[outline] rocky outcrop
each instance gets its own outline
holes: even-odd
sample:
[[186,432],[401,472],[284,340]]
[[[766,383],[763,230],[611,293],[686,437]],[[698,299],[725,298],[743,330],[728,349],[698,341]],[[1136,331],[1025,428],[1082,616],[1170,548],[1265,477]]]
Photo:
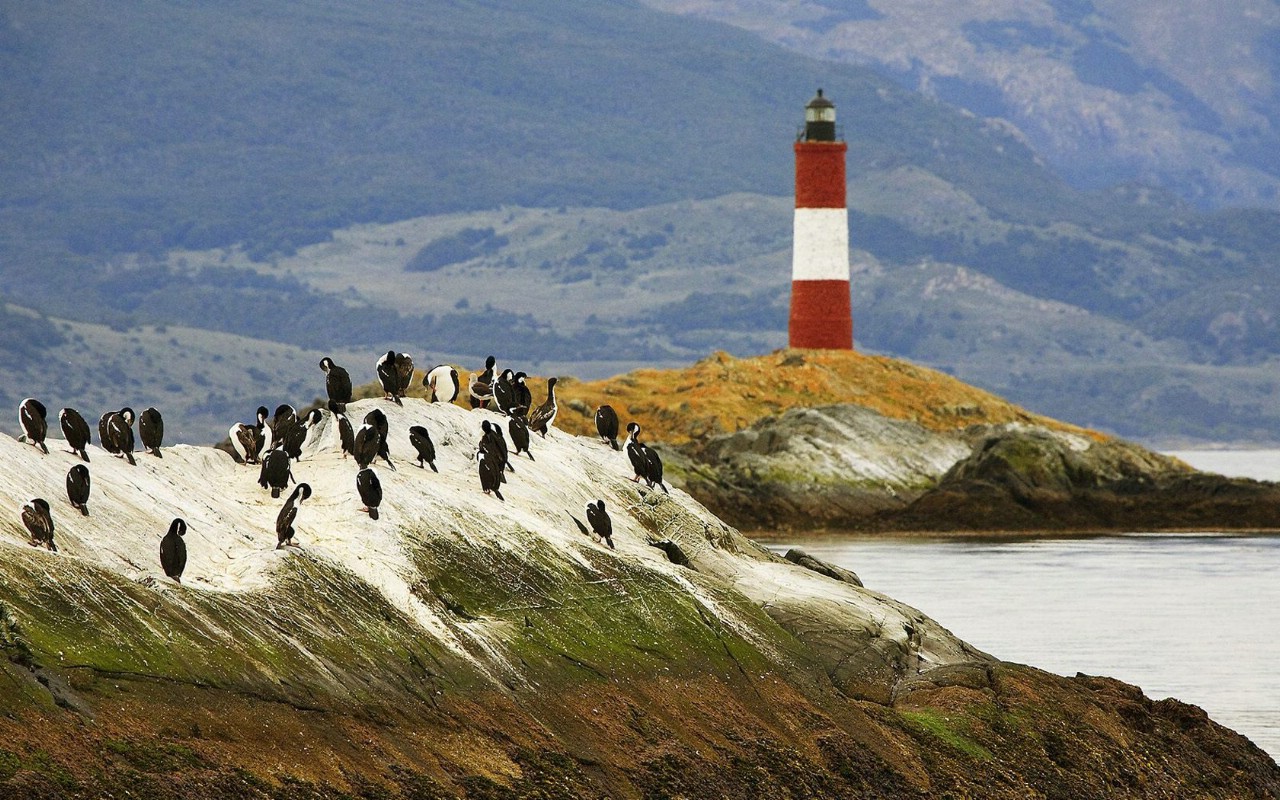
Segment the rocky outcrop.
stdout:
[[949,432],[938,432],[852,404],[793,410],[765,419],[742,431],[683,448],[684,460],[675,461],[686,490],[735,526],[758,530],[1078,530],[1271,529],[1280,524],[1280,485],[1200,473],[1175,460],[1122,440],[1027,424],[975,425]]
[[732,524],[749,529],[839,528],[882,512],[902,508],[934,484],[944,472],[969,452],[970,445],[958,436],[939,435],[913,422],[894,420],[860,406],[847,404],[790,410],[761,420],[747,429],[684,448],[688,461],[676,462],[683,470],[681,478],[687,491]]
[[953,466],[933,487],[904,508],[881,516],[876,523],[891,528],[946,530],[1103,530],[1272,529],[1280,524],[1280,485],[1197,472],[1174,460],[1122,441],[1089,442],[1035,430],[994,432],[980,439],[969,456]]
[[[359,510],[352,462],[342,457],[330,416],[314,429],[293,472],[314,489],[294,522],[301,548],[275,549],[274,520],[281,504],[256,485],[257,473],[218,451],[178,445],[131,466],[93,447],[91,517],[72,512],[57,492],[74,457],[52,438],[49,453],[0,437],[0,505],[13,509],[34,495],[51,499],[60,552],[32,549],[14,513],[0,521],[0,797],[350,798],[987,797],[1280,796],[1280,768],[1244,739],[1180,703],[1152,703],[1137,691],[1003,663],[958,639],[923,613],[820,567],[792,563],[751,542],[679,490],[651,492],[631,482],[626,456],[593,439],[553,431],[509,472],[503,502],[481,493],[472,457],[486,413],[407,398],[402,406],[375,399],[350,404],[353,419],[376,406],[388,416],[395,471],[378,462],[385,498],[377,521]],[[189,559],[180,585],[159,573],[157,543],[174,515],[187,519]],[[613,516],[614,550],[579,532],[571,519],[594,499],[604,499]],[[426,425],[436,443],[439,474],[400,459],[410,424]]]

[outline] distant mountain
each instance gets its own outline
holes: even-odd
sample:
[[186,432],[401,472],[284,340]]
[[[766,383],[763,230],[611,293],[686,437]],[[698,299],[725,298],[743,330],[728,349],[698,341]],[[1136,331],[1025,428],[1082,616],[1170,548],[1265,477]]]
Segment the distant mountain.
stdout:
[[[685,364],[720,348],[744,356],[785,344],[792,192],[792,142],[805,103],[819,85],[835,100],[848,151],[857,346],[939,367],[1037,411],[1132,437],[1264,438],[1280,428],[1273,365],[1279,356],[1280,213],[1254,209],[1197,210],[1170,192],[1128,183],[1085,192],[1046,167],[1023,131],[922,95],[867,67],[811,59],[727,25],[665,14],[635,3],[225,3],[216,8],[136,0],[104,6],[0,2],[0,290],[24,333],[0,338],[7,398],[41,393],[54,404],[112,405],[125,391],[195,407],[210,431],[241,418],[265,396],[309,403],[317,353],[375,354],[393,345],[412,351],[420,363],[453,358],[468,364],[496,351],[504,360],[591,378],[640,366]],[[186,348],[239,362],[260,343],[302,363],[198,400],[174,395],[188,374],[155,329],[216,332]],[[63,372],[90,358],[120,366],[129,381],[68,385]],[[110,331],[92,358],[67,330]]]
[[887,2],[815,0],[766,4],[751,0],[643,0],[649,7],[725,22],[802,53],[838,62],[870,66],[921,93],[987,117],[1009,120],[1058,173],[1080,186],[1100,188],[1131,180],[1161,186],[1205,207],[1258,206],[1280,208],[1280,31],[1280,6],[1268,0],[1220,3],[1197,0],[1139,0],[1122,3],[1086,0],[1039,0],[1017,4],[957,3],[935,0]]

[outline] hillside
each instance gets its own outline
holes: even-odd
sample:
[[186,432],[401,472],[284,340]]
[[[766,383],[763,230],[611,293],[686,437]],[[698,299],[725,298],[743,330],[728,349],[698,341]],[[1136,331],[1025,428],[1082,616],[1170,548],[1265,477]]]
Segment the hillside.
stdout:
[[557,386],[567,404],[577,415],[565,414],[557,420],[561,428],[582,435],[595,435],[594,412],[600,405],[611,404],[624,424],[631,420],[642,421],[645,440],[681,444],[747,428],[762,419],[792,409],[846,403],[865,408],[890,419],[909,420],[935,432],[954,432],[970,425],[999,425],[1014,422],[1103,437],[1033,413],[945,374],[898,360],[850,351],[782,350],[766,356],[738,359],[719,352],[685,369],[664,370],[646,369],[595,382],[562,382]]
[[1255,205],[1276,209],[1280,176],[1273,153],[1280,140],[1280,61],[1276,60],[1280,13],[1274,4],[1262,2],[1219,4],[1188,0],[1145,2],[1047,0],[1009,5],[990,3],[956,4],[936,1],[768,4],[738,0],[645,0],[646,6],[734,25],[797,52],[871,67],[913,89],[981,116],[1006,120],[1059,172],[1078,185],[1106,186],[1133,180],[1161,186],[1192,202],[1214,207]]
[[[1003,120],[965,111],[865,66],[835,63],[839,49],[809,57],[727,25],[675,16],[630,1],[577,5],[403,3],[225,4],[216,9],[130,0],[105,9],[70,3],[0,3],[0,140],[0,268],[6,303],[54,320],[112,328],[140,363],[170,361],[165,341],[144,334],[157,325],[209,332],[209,357],[237,358],[244,338],[314,353],[319,330],[336,352],[375,354],[393,345],[433,360],[503,357],[590,380],[647,364],[677,366],[719,349],[744,357],[784,345],[790,237],[791,144],[805,101],[819,84],[836,100],[849,152],[849,199],[859,348],[940,368],[1043,414],[1143,440],[1271,441],[1280,429],[1280,394],[1275,387],[1280,321],[1273,308],[1280,243],[1277,212],[1231,206],[1205,213],[1168,190],[1128,183],[1081,189],[1050,167],[1032,139]],[[32,393],[89,408],[105,394],[96,386],[70,393],[49,370],[39,345],[0,339],[0,366],[10,401]],[[1119,10],[1098,9],[1112,27],[1091,33],[1079,20],[1054,22],[1074,46],[1110,42]],[[130,367],[140,396],[167,399],[172,378]],[[245,413],[225,395],[200,412],[210,425]],[[1004,28],[979,26],[965,42],[998,43]],[[919,35],[965,23],[938,15]],[[1137,34],[1124,35],[1128,54],[1141,65]],[[1269,125],[1259,124],[1256,143],[1266,155]]]
[[[0,519],[0,673],[0,790],[6,797],[297,798],[719,797],[724,796],[917,798],[952,795],[1177,796],[1207,785],[1213,797],[1280,794],[1280,769],[1254,745],[1177,700],[1152,701],[1136,688],[1098,677],[1065,678],[997,660],[964,644],[923,613],[849,581],[836,580],[771,554],[713,517],[682,493],[641,492],[627,479],[625,457],[589,439],[554,431],[509,473],[505,503],[479,491],[470,452],[488,413],[410,399],[402,407],[375,399],[351,404],[353,417],[379,407],[388,417],[395,471],[379,463],[385,494],[378,521],[359,511],[352,463],[340,456],[332,417],[324,416],[291,469],[315,490],[296,518],[298,548],[276,549],[272,524],[281,505],[255,484],[256,472],[207,447],[175,446],[131,466],[91,446],[93,486],[87,518],[71,510],[60,495],[64,470],[80,461],[52,438],[49,454],[1,436],[0,502],[9,510],[40,494],[53,505],[58,553],[33,548],[13,512]],[[186,519],[189,560],[180,585],[159,574],[156,544],[174,516]],[[595,497],[608,501],[616,551],[577,531],[571,518]],[[415,467],[404,454],[410,424],[428,425],[437,444],[439,473]]]
[[1038,415],[942,373],[893,359],[841,351],[780,350],[765,356],[737,360],[722,352],[684,369],[644,369],[596,382],[561,381],[557,387],[563,410],[556,425],[585,436],[595,435],[594,412],[603,403],[613,406],[623,424],[639,421],[644,442],[658,443],[670,479],[729,523],[751,532],[801,531],[1062,532],[1229,530],[1273,530],[1280,511],[1280,485],[1201,473],[1140,445]]

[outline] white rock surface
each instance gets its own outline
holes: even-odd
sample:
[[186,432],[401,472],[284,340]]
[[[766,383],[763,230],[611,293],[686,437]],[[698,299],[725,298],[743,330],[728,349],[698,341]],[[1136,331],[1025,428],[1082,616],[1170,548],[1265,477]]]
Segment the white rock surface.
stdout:
[[[519,456],[503,488],[506,502],[482,494],[473,457],[484,419],[506,426],[500,415],[409,398],[402,408],[381,399],[351,403],[347,414],[356,425],[371,408],[379,407],[388,415],[393,469],[374,462],[385,493],[379,521],[360,511],[354,459],[342,457],[332,415],[311,431],[301,459],[291,466],[295,480],[310,483],[314,495],[301,506],[295,525],[300,549],[276,549],[275,520],[286,494],[275,500],[257,484],[258,466],[238,464],[221,450],[183,445],[163,448],[163,459],[137,452],[135,466],[90,446],[92,487],[87,518],[69,506],[64,487],[66,471],[81,460],[51,435],[48,455],[8,437],[0,437],[0,505],[9,510],[0,521],[0,550],[30,547],[18,511],[30,498],[43,497],[52,505],[59,553],[40,554],[56,582],[60,559],[89,562],[161,591],[242,594],[269,591],[275,574],[290,558],[311,557],[356,574],[415,622],[423,633],[493,675],[492,667],[510,673],[501,651],[512,634],[509,621],[477,619],[462,623],[423,601],[412,587],[431,579],[415,566],[412,550],[432,537],[462,538],[520,557],[537,552],[559,558],[569,574],[591,576],[599,559],[618,558],[687,592],[699,607],[773,657],[759,615],[747,615],[726,597],[744,598],[786,627],[784,619],[799,613],[837,636],[841,652],[831,663],[847,661],[852,653],[922,670],[981,656],[918,612],[880,595],[784,562],[730,529],[682,492],[648,493],[631,482],[628,458],[589,437],[578,437],[553,429],[545,439],[533,437],[533,461]],[[185,518],[189,559],[180,588],[160,571],[157,548],[172,519]],[[585,504],[604,498],[613,518],[615,552],[579,532],[570,515],[585,521]],[[426,425],[436,445],[438,473],[418,467],[406,431],[414,424]],[[675,566],[650,542],[662,538],[676,540],[696,569]]]

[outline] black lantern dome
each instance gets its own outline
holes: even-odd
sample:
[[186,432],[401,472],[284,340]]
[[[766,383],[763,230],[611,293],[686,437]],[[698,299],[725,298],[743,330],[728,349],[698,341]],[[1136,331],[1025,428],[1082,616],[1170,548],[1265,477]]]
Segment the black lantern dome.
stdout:
[[803,137],[804,141],[836,141],[836,121],[835,105],[823,95],[823,90],[819,88],[815,97],[805,107],[805,126]]

